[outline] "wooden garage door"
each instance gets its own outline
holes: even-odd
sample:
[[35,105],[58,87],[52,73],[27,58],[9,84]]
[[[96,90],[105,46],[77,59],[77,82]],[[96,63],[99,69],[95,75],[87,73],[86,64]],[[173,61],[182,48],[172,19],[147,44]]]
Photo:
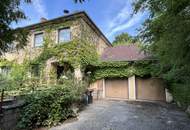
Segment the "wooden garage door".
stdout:
[[136,91],[137,99],[144,100],[148,100],[161,101],[165,101],[165,92],[164,85],[162,81],[162,80],[154,78],[145,79],[136,77]]
[[128,80],[126,79],[106,79],[105,82],[105,94],[107,98],[115,98],[124,99],[128,99]]

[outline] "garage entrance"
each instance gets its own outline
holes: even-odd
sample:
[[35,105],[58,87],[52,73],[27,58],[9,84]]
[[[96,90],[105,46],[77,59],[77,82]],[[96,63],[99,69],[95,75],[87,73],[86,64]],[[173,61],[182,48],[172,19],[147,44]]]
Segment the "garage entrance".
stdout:
[[126,79],[106,79],[105,82],[105,94],[106,98],[114,98],[123,99],[127,99],[129,98],[128,85],[128,80]]
[[155,78],[149,78],[147,79],[136,77],[136,95],[137,99],[141,100],[145,100],[160,101],[165,101],[165,93],[164,84],[162,80]]

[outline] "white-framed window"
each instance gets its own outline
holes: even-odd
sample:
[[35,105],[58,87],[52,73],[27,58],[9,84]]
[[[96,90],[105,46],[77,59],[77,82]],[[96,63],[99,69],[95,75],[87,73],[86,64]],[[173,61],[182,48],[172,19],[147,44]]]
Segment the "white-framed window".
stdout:
[[62,28],[64,29],[59,29],[58,32],[58,43],[67,42],[71,40],[71,32],[70,28]]
[[34,47],[39,47],[43,45],[43,32],[39,33],[34,34]]

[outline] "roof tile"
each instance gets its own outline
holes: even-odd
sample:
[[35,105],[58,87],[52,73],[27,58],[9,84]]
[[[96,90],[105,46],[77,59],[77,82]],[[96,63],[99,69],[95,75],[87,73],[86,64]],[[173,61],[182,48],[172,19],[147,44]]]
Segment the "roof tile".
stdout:
[[129,45],[121,45],[113,47],[109,47],[105,49],[101,57],[101,60],[106,61],[132,61],[143,60],[150,59],[150,55],[145,54],[145,52],[140,49],[137,45],[133,44]]

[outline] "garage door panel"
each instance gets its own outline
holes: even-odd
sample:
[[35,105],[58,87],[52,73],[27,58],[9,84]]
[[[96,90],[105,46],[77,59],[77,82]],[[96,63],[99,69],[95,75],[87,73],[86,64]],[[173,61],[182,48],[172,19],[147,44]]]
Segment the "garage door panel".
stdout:
[[165,101],[165,94],[164,85],[162,81],[161,80],[152,78],[148,79],[136,78],[136,85],[137,89],[136,91],[137,99],[144,100],[152,100]]
[[105,94],[107,98],[115,98],[128,99],[128,80],[126,79],[107,79],[105,83]]

